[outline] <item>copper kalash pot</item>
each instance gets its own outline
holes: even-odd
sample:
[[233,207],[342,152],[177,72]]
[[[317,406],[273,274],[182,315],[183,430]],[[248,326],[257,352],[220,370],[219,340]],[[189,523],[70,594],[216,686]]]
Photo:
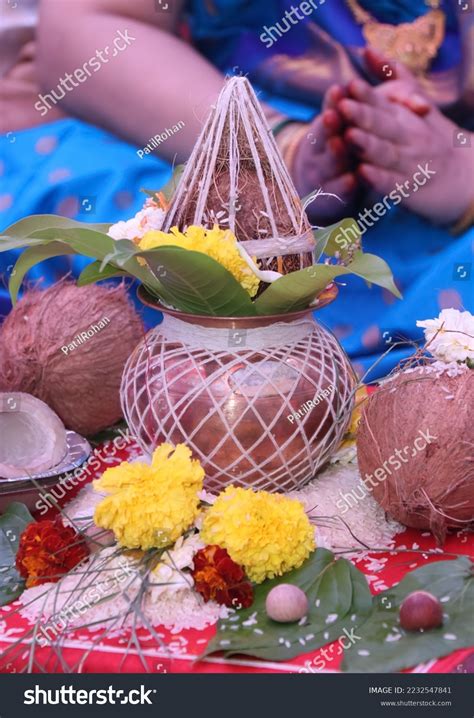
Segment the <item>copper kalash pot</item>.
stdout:
[[[192,315],[162,307],[140,287],[139,295],[143,302],[163,312],[163,322],[148,333],[129,358],[123,374],[121,390],[122,407],[131,432],[143,450],[149,454],[162,443],[185,443],[200,461],[206,473],[205,488],[210,491],[219,491],[229,484],[273,491],[288,491],[303,486],[327,460],[339,444],[350,421],[356,379],[349,360],[335,337],[314,318],[314,308],[283,315],[227,318]],[[337,293],[336,287],[319,298],[318,308],[332,301]]]

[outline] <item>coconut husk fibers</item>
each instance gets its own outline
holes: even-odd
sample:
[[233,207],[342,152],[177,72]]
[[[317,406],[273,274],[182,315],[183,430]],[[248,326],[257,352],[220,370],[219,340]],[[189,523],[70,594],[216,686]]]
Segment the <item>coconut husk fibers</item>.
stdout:
[[[43,291],[34,289],[27,291],[5,320],[0,330],[0,391],[20,391],[35,395],[55,411],[67,427],[83,435],[91,435],[116,423],[122,416],[119,394],[121,377],[126,360],[143,336],[142,321],[127,296],[125,285],[103,286],[96,285],[77,287],[73,282],[63,281]],[[97,325],[106,316],[109,320],[106,326],[65,355],[61,349],[93,324]]]
[[[445,373],[438,375],[425,367],[412,372],[401,372],[375,392],[364,404],[357,437],[358,462],[361,475],[369,491],[390,516],[406,526],[432,531],[439,543],[443,542],[448,528],[474,528],[474,370],[467,370],[451,378]],[[371,475],[394,455],[397,448],[402,452],[405,446],[410,447],[408,459],[398,470],[391,468],[392,474],[374,486],[365,479],[366,474]],[[412,449],[421,429],[437,437],[422,450],[411,456]]]
[[[235,231],[236,236],[242,241],[268,237],[272,235],[270,220],[261,212],[263,204],[257,176],[254,169],[241,167],[238,179],[238,200],[236,204]],[[208,194],[207,205],[208,213],[217,213],[227,203],[231,189],[230,176],[228,171],[224,166],[219,173],[215,174]],[[312,253],[305,253],[301,255],[285,255],[279,265],[277,258],[260,260],[261,268],[287,273],[312,265]],[[279,237],[293,237],[294,233],[291,223],[283,205],[278,187],[274,187],[270,197],[273,213],[278,229]],[[185,224],[191,224],[194,212],[191,201],[183,218]]]

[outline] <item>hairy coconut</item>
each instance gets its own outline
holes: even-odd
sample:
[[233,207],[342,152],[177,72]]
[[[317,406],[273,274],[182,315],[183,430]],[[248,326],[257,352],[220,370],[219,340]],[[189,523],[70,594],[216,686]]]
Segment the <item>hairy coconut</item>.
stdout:
[[472,411],[474,404],[474,371],[466,367],[453,377],[428,365],[398,373],[369,398],[363,406],[357,437],[358,460],[361,476],[367,488],[389,515],[406,526],[431,530],[441,544],[448,528],[474,528],[474,425]]
[[0,331],[0,391],[23,391],[39,398],[57,413],[67,427],[81,434],[90,435],[114,424],[122,417],[119,394],[121,377],[126,360],[143,335],[142,321],[127,296],[125,286],[92,285],[78,288],[73,282],[63,281],[45,290],[29,290],[7,317]]

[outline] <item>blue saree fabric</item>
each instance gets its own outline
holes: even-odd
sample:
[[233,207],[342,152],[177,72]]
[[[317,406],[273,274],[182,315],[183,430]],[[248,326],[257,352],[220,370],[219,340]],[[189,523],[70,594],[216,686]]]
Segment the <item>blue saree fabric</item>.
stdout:
[[[31,214],[57,214],[86,222],[114,222],[132,217],[142,206],[146,198],[141,188],[159,188],[168,181],[172,168],[164,161],[150,155],[140,159],[136,152],[136,148],[107,132],[76,119],[63,119],[31,129],[10,133],[0,139],[0,228],[1,232],[12,223]],[[26,275],[31,284],[41,280],[41,286],[47,286],[69,273],[76,277],[90,260],[79,257],[65,257],[49,260],[35,267]],[[19,252],[12,251],[0,255],[0,317],[6,315],[11,307],[6,286],[7,279]],[[157,323],[158,313],[144,308],[132,291],[132,297],[149,326]]]
[[[133,216],[143,204],[142,187],[159,189],[168,179],[171,167],[154,156],[138,157],[135,147],[102,130],[75,119],[67,119],[0,137],[0,229],[29,214],[56,213],[84,221],[113,222]],[[317,317],[333,330],[352,359],[357,370],[361,375],[382,356],[393,342],[422,337],[415,320],[435,317],[445,306],[474,311],[474,291],[472,254],[474,243],[474,228],[454,239],[449,232],[399,207],[394,207],[365,234],[363,240],[365,250],[380,255],[389,263],[404,297],[403,302],[377,287],[368,288],[360,279],[349,278],[341,282],[338,300],[317,313]],[[190,3],[190,26],[195,43],[223,71],[238,64],[239,72],[252,69],[268,51],[259,39],[263,26],[277,22],[291,2],[248,2],[244,0],[213,0]],[[363,37],[343,0],[333,0],[320,6],[311,19],[341,42],[363,46]],[[31,280],[43,280],[43,285],[53,282],[69,272],[75,277],[89,260],[66,258],[51,260],[33,269],[27,277]],[[284,97],[262,93],[261,97],[296,119],[309,119],[317,113],[319,104],[301,104]],[[454,14],[449,10],[447,38],[436,61],[440,70],[460,60]],[[304,49],[307,38],[306,24],[302,22],[275,44],[278,52],[298,53]],[[6,280],[18,252],[0,253],[0,317],[10,310]],[[385,374],[407,353],[408,349],[395,349],[370,374],[371,379]],[[148,327],[160,321],[157,313],[142,308]],[[374,13],[380,20],[380,6],[394,7],[392,0],[385,0]],[[417,0],[416,4],[420,13],[426,10],[424,3]],[[209,5],[217,11],[209,14]]]

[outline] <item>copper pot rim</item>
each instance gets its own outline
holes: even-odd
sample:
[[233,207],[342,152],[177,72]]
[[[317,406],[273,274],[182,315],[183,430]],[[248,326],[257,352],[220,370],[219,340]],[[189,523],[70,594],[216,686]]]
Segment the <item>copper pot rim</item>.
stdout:
[[337,284],[333,284],[318,295],[319,305],[293,312],[256,316],[236,316],[232,317],[203,315],[193,314],[169,308],[163,305],[141,285],[137,288],[137,295],[140,301],[146,306],[189,323],[202,325],[206,327],[239,328],[256,328],[279,322],[289,323],[293,321],[304,317],[326,306],[335,300],[338,294]]

